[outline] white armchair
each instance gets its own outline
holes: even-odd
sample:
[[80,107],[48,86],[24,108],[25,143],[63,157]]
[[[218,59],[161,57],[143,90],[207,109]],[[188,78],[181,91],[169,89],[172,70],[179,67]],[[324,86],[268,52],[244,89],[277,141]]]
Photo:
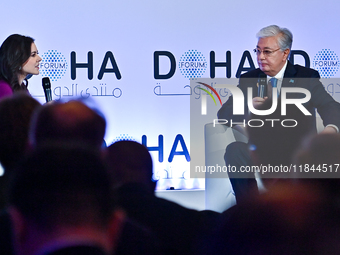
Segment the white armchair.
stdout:
[[[235,141],[239,141],[247,143],[248,140],[247,137],[242,134],[238,131],[225,125],[216,125],[214,128],[213,123],[209,123],[205,125],[205,165],[208,166],[225,166],[224,156],[227,145]],[[211,174],[206,171],[205,186],[205,193],[206,209],[221,212],[227,209],[232,206],[236,203],[235,196],[230,183],[229,179],[225,173],[223,177],[219,177],[219,174]]]

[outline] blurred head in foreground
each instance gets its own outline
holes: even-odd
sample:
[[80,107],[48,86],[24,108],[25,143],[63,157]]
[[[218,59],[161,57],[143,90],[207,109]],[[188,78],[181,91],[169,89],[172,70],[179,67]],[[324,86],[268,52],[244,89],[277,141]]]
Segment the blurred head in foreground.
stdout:
[[128,183],[143,183],[153,194],[156,184],[152,179],[153,171],[153,165],[151,156],[147,148],[143,145],[137,142],[133,141],[118,141],[109,146],[106,151],[105,155],[109,168],[111,174],[113,179],[114,186],[119,186]]
[[65,141],[69,143],[80,143],[86,146],[92,147],[100,149],[103,143],[106,126],[106,121],[101,113],[88,107],[86,104],[78,100],[72,100],[65,103],[59,102],[55,102],[50,104],[46,104],[38,111],[33,120],[30,132],[30,140],[31,146],[35,147],[52,142],[61,142]]
[[113,251],[118,229],[117,219],[113,211],[110,190],[111,186],[106,168],[98,151],[72,145],[41,146],[33,151],[17,168],[9,189],[9,211],[13,221],[15,245],[18,254],[36,254],[43,251],[40,249],[56,249],[60,246],[85,245],[95,245],[108,252]]

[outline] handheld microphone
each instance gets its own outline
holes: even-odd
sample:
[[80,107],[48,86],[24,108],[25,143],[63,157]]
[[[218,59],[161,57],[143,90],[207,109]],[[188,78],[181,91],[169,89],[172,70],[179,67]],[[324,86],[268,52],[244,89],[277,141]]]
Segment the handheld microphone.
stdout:
[[258,88],[258,97],[265,98],[263,97],[267,96],[267,75],[263,73],[260,73],[258,80],[258,84],[257,82]]
[[48,102],[52,100],[51,89],[51,85],[49,77],[45,77],[42,79],[42,83],[43,89],[45,94],[46,102]]

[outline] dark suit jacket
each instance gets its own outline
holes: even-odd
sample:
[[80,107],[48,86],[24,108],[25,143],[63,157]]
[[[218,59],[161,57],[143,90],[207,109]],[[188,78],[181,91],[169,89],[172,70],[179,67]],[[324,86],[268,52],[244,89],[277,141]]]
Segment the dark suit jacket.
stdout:
[[[323,121],[324,126],[331,124],[335,125],[340,129],[340,104],[337,102],[327,93],[319,79],[320,79],[319,73],[315,70],[297,65],[292,65],[289,60],[284,74],[284,78],[281,89],[285,87],[302,88],[308,89],[311,94],[311,98],[308,102],[303,104],[306,109],[312,114],[313,122],[310,130],[316,132],[315,109],[318,111]],[[244,95],[245,107],[245,113],[248,113],[247,98],[247,88],[252,87],[252,93],[253,97],[256,97],[258,92],[257,84],[259,75],[264,73],[259,69],[256,69],[241,75],[238,87],[241,89]],[[218,119],[227,119],[229,124],[231,119],[235,122],[243,122],[244,119],[247,119],[247,114],[243,115],[233,115],[233,97],[231,96],[218,112]],[[301,93],[289,93],[286,98],[302,98],[306,96]],[[278,105],[280,105],[280,101],[279,99]]]

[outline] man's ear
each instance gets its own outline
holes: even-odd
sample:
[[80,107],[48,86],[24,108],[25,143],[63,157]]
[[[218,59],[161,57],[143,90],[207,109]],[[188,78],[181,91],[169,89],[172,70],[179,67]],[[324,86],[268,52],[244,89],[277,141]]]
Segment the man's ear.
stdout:
[[26,235],[27,225],[25,220],[21,212],[15,207],[12,206],[7,209],[10,216],[12,226],[14,242],[15,242],[15,245],[19,245],[23,242],[25,241]]
[[109,223],[108,234],[109,239],[112,246],[111,248],[114,252],[116,248],[120,238],[124,225],[126,221],[126,216],[125,212],[121,209],[117,209],[112,213],[111,218]]
[[283,61],[286,61],[288,58],[290,53],[290,49],[285,49],[284,52],[284,57]]

